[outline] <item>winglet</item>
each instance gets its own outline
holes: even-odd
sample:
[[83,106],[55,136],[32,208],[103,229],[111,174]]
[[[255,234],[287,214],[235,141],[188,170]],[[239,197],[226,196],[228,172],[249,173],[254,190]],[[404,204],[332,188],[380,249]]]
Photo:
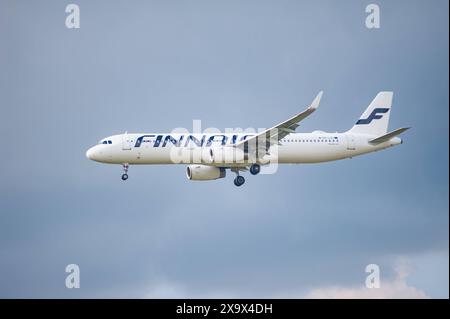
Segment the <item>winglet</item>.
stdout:
[[318,107],[323,94],[323,91],[320,91],[315,98],[309,107],[309,109],[316,110]]

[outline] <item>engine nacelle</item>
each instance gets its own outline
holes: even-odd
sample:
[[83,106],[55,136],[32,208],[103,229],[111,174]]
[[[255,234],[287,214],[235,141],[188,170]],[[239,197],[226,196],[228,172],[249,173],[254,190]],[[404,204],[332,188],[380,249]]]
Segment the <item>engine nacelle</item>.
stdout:
[[213,180],[221,178],[225,178],[226,172],[225,168],[211,166],[203,165],[190,165],[188,166],[187,167],[187,176],[189,180]]
[[213,163],[230,164],[240,163],[244,163],[246,159],[245,156],[244,152],[241,148],[229,147],[223,147],[219,148],[212,148],[210,149],[210,153],[211,159]]

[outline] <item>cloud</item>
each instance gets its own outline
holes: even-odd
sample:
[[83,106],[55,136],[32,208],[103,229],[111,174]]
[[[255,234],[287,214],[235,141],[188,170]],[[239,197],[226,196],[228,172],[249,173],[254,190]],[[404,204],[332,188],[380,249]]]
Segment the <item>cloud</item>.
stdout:
[[365,287],[332,287],[316,289],[307,294],[305,298],[314,299],[418,299],[431,298],[422,291],[414,287],[408,285],[403,281],[396,281],[384,283],[380,288],[374,288],[370,289]]
[[187,298],[204,299],[219,299],[238,298],[238,295],[232,292],[226,291],[207,291],[199,292],[191,291],[187,289],[183,286],[179,284],[171,282],[161,282],[150,289],[144,294],[144,299],[183,299]]
[[186,290],[182,287],[181,286],[169,283],[161,283],[152,288],[149,292],[145,294],[144,298],[153,299],[171,299],[184,298],[188,298]]
[[368,288],[364,286],[356,286],[350,287],[340,286],[336,286],[314,289],[309,292],[305,297],[311,299],[418,299],[431,298],[426,293],[408,284],[406,280],[410,271],[410,265],[404,260],[400,260],[395,267],[396,277],[391,280],[381,280],[379,288]]
[[411,271],[416,268],[414,260],[409,257],[397,257],[392,268],[394,269],[395,277],[388,279],[383,279],[383,272],[381,276],[380,288],[368,288],[363,285],[359,286],[331,286],[320,288],[315,288],[306,293],[299,290],[294,291],[290,290],[283,290],[273,293],[268,290],[262,295],[255,291],[250,291],[237,293],[230,290],[224,290],[198,289],[194,287],[189,287],[181,283],[168,280],[161,281],[145,290],[143,297],[152,299],[165,298],[171,299],[178,298],[225,298],[255,298],[255,296],[259,298],[288,298],[321,299],[423,299],[431,297],[421,290],[407,283],[407,278],[412,275]]

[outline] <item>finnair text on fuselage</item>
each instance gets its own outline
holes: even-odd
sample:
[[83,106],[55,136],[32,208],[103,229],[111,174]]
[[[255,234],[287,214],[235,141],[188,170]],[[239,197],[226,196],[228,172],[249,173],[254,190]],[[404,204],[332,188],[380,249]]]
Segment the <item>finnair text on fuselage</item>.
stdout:
[[[169,146],[182,147],[211,147],[219,145],[223,146],[230,145],[234,145],[238,142],[242,142],[255,135],[256,134],[246,134],[242,135],[234,134],[215,134],[211,135],[203,134],[145,134],[141,135],[137,134],[136,141],[132,140],[135,148],[150,146],[153,147],[165,147]],[[290,140],[292,139],[299,140],[317,139],[317,142],[325,142],[334,144],[338,143],[339,139],[338,135],[334,134],[333,136],[325,135],[320,136],[308,134],[295,134],[284,140]]]

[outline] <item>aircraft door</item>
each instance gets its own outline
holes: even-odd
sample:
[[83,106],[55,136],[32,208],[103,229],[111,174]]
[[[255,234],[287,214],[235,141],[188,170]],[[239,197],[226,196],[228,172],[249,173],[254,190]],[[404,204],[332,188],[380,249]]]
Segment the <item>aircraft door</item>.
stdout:
[[131,150],[132,143],[131,141],[131,137],[125,132],[126,133],[122,135],[122,150]]
[[353,135],[349,134],[346,135],[347,141],[347,150],[353,150],[357,149],[355,147],[355,139]]

